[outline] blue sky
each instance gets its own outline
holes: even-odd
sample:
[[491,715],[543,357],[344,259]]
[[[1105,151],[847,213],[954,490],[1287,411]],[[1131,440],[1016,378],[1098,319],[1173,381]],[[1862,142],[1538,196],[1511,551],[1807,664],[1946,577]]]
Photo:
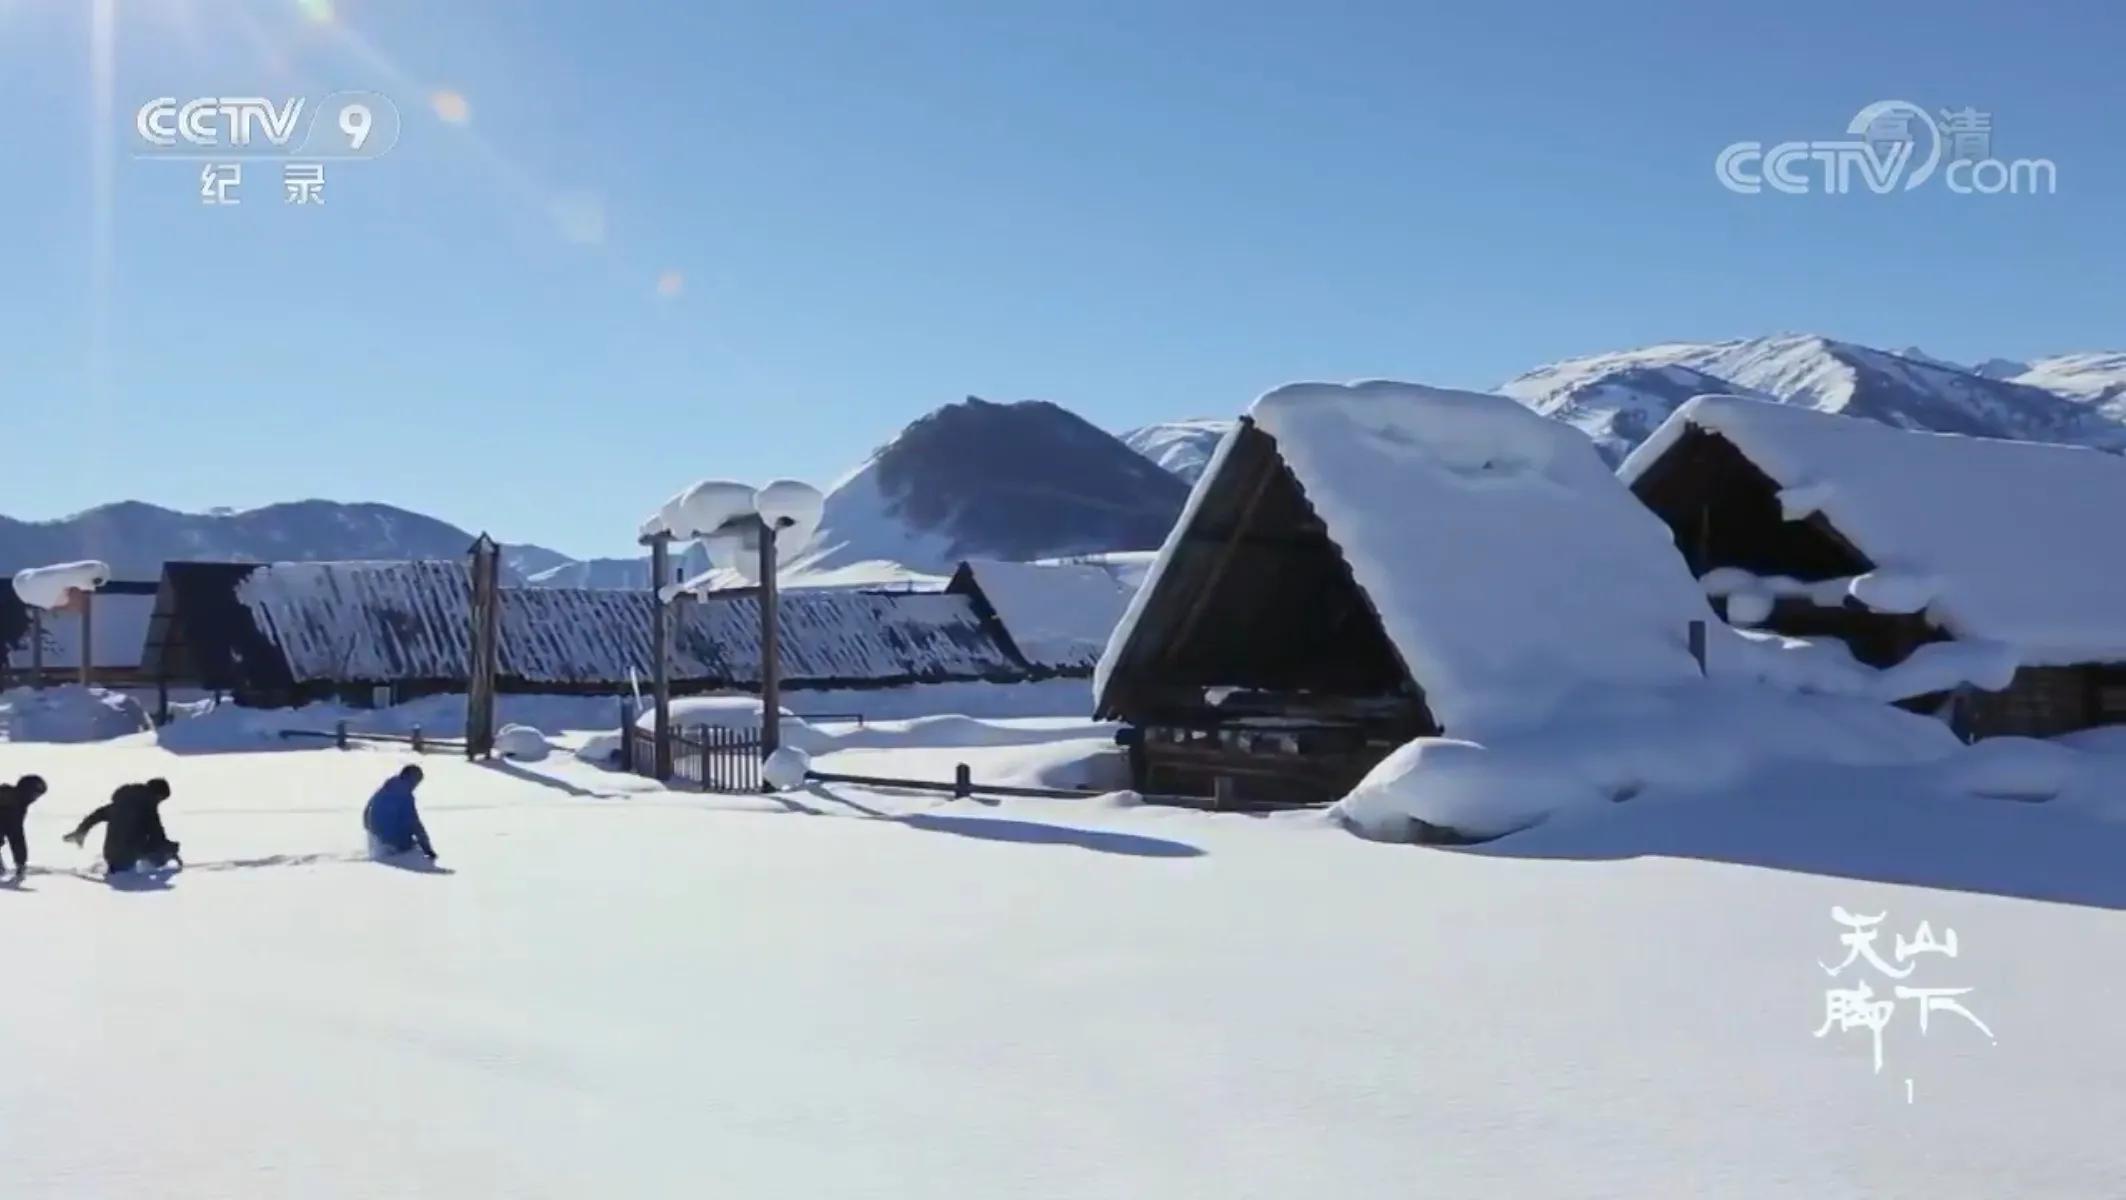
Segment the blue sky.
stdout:
[[[200,509],[308,497],[381,500],[577,554],[621,553],[638,518],[699,476],[834,478],[924,410],[963,396],[1053,399],[1108,427],[1233,411],[1279,381],[1384,376],[1480,388],[1559,357],[1656,341],[1804,330],[1964,359],[2122,347],[2126,75],[2116,64],[2126,19],[2113,5],[1606,4],[1423,7],[1410,3],[629,0],[1,0],[0,405],[10,449],[0,476],[0,513],[41,519],[121,497]],[[1886,97],[1993,113],[1995,154],[2057,161],[2060,191],[2051,197],[1733,195],[1714,182],[1711,160],[1727,142],[1837,137],[1860,106]],[[330,168],[323,209],[284,206],[269,168],[255,168],[235,208],[202,207],[193,165],[133,158],[132,112],[156,95],[309,95],[344,88],[392,94],[406,129],[386,158]],[[111,115],[97,120],[91,69],[92,13],[104,2],[116,13]],[[109,275],[98,282],[97,143],[110,150]],[[436,91],[463,96],[470,120],[440,119]]]

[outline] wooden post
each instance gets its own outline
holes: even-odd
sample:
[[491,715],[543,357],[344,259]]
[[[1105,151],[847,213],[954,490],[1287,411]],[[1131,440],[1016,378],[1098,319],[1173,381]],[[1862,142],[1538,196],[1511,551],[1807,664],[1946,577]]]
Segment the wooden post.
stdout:
[[651,538],[651,597],[654,613],[652,637],[653,679],[655,711],[653,776],[661,781],[669,780],[673,774],[669,663],[669,608],[661,594],[669,575],[670,533],[659,533]]
[[761,689],[762,707],[760,756],[764,760],[780,747],[779,586],[777,576],[776,529],[772,522],[761,519],[759,566],[761,577],[760,605],[761,613]]
[[953,794],[955,798],[963,799],[971,797],[973,793],[971,777],[971,770],[967,762],[956,763]]
[[1217,810],[1227,810],[1236,807],[1236,796],[1234,782],[1232,776],[1220,775],[1214,778],[1213,787],[1212,807]]
[[344,750],[348,748],[349,743],[347,722],[343,719],[336,722],[335,740],[337,748]]
[[411,740],[412,748],[417,754],[426,752],[422,729],[418,723],[412,726]]
[[1691,620],[1688,627],[1689,650],[1702,675],[1707,674],[1707,625],[1703,620]]
[[80,614],[81,631],[79,653],[79,683],[85,688],[92,687],[94,680],[93,653],[93,606],[94,592],[83,589],[79,594],[81,607]]
[[36,689],[41,689],[45,686],[44,665],[43,609],[32,605],[30,609],[31,623],[31,686]]
[[471,587],[467,708],[465,739],[468,760],[492,756],[495,733],[495,711],[499,669],[499,546],[484,532],[471,547],[470,581]]
[[157,711],[156,722],[158,727],[165,726],[169,723],[169,695],[167,674],[158,671],[157,678]]

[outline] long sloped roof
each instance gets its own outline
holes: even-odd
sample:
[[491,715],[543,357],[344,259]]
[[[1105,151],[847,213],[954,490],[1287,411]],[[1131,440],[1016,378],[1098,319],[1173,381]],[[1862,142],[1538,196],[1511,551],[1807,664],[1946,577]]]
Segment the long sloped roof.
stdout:
[[[260,645],[272,647],[275,664],[249,663],[236,672],[245,678],[296,683],[463,679],[467,674],[471,596],[468,575],[462,563],[426,561],[273,564],[210,572],[184,591],[201,593],[220,583],[248,619],[207,621],[207,641],[239,647],[233,655],[207,650],[205,660],[257,658]],[[790,682],[873,684],[940,680],[1024,678],[1026,674],[965,596],[800,590],[783,593],[780,610],[782,675]],[[655,602],[646,592],[582,589],[504,588],[501,615],[501,676],[528,687],[617,685],[650,675],[650,628]],[[681,683],[740,686],[758,684],[760,617],[758,593],[718,593],[674,608],[672,676]],[[189,603],[201,612],[215,608],[213,597],[194,594]],[[189,564],[171,564],[168,578],[192,575]]]

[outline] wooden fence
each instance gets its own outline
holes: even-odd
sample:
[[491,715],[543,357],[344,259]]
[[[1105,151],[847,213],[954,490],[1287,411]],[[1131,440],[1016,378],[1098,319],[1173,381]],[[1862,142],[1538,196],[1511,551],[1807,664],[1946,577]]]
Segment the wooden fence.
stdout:
[[[762,791],[761,763],[763,756],[763,740],[759,729],[735,729],[711,726],[675,729],[672,736],[672,782],[692,784],[705,791],[724,793],[752,793]],[[626,746],[623,757],[630,772],[654,778],[654,732],[629,725],[624,730]]]

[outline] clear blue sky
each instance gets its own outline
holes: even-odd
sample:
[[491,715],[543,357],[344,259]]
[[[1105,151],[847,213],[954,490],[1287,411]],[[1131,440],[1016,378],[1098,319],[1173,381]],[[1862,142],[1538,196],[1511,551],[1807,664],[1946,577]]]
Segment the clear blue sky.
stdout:
[[[1545,360],[1654,341],[1805,330],[1965,359],[2124,346],[2126,17],[2116,4],[1490,4],[916,0],[0,0],[0,438],[0,513],[43,518],[127,496],[190,509],[309,497],[382,500],[577,554],[624,552],[633,524],[665,495],[699,476],[833,478],[923,410],[967,395],[1058,400],[1107,427],[1231,411],[1286,379],[1382,376],[1484,388]],[[1996,154],[2058,162],[2055,197],[1732,195],[1713,181],[1712,157],[1727,142],[1836,137],[1862,104],[1887,97],[1993,113]],[[195,165],[133,159],[132,112],[156,95],[306,95],[344,88],[389,92],[406,117],[400,145],[384,159],[331,168],[323,210],[283,206],[275,177],[256,167],[235,209],[200,205]],[[108,279],[99,286],[92,25],[99,3],[115,10]],[[435,91],[462,95],[470,120],[440,120]]]

